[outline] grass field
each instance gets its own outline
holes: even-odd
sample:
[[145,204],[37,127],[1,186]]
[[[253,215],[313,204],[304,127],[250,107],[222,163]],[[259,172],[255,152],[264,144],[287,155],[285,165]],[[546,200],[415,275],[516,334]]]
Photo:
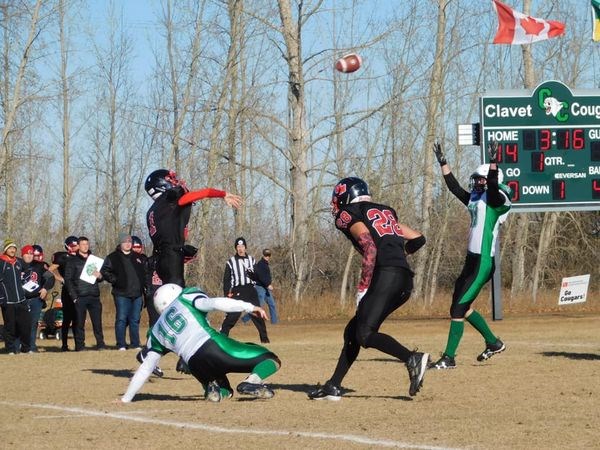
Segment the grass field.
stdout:
[[[271,348],[282,359],[283,368],[268,381],[277,393],[272,400],[248,400],[235,396],[216,405],[203,401],[200,386],[193,378],[175,372],[176,356],[168,355],[161,362],[166,377],[151,379],[130,405],[114,401],[126,390],[129,378],[137,367],[134,351],[120,352],[115,350],[61,353],[58,341],[38,341],[41,353],[29,355],[0,355],[0,433],[3,448],[88,448],[101,449],[174,448],[263,449],[346,448],[377,448],[564,449],[600,448],[600,314],[562,315],[508,317],[491,325],[507,346],[507,351],[482,364],[474,359],[484,346],[478,334],[467,325],[457,358],[457,369],[450,371],[427,371],[422,391],[414,398],[408,397],[408,377],[404,366],[373,350],[363,350],[343,384],[348,391],[340,402],[309,401],[305,394],[315,383],[326,381],[333,369],[340,351],[344,321],[314,321],[270,326]],[[448,321],[395,319],[386,323],[383,329],[405,344],[437,356],[445,344]],[[244,341],[257,341],[257,333],[252,325],[236,325],[231,336]],[[107,344],[114,343],[113,329],[106,329]],[[242,380],[243,374],[231,374],[232,385]],[[87,344],[93,344],[93,337],[88,329]]]

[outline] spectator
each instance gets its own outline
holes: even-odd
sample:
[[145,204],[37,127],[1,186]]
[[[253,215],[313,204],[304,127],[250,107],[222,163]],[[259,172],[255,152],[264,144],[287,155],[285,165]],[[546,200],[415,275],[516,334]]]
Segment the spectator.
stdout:
[[[82,236],[78,238],[79,249],[75,255],[67,260],[65,271],[65,284],[70,296],[73,300],[75,307],[77,319],[77,326],[75,329],[75,351],[81,351],[85,349],[85,321],[88,310],[89,312],[96,341],[96,349],[101,350],[106,349],[103,333],[102,324],[102,307],[98,282],[89,283],[80,278],[87,259],[91,253],[89,249],[89,238]],[[98,281],[102,281],[102,275],[97,268],[90,273]]]
[[[258,261],[254,267],[255,278],[256,282],[255,288],[258,295],[260,306],[263,307],[267,304],[269,311],[270,320],[271,324],[276,324],[279,322],[274,298],[271,273],[269,264],[271,256],[271,250],[267,248],[262,251],[263,257]],[[250,315],[247,315],[242,319],[244,323],[250,320]]]
[[61,334],[62,344],[61,351],[65,352],[70,350],[68,346],[68,336],[69,328],[71,328],[74,337],[78,326],[77,315],[74,303],[65,284],[65,269],[69,259],[75,257],[79,249],[78,237],[70,236],[65,239],[64,243],[65,251],[53,253],[52,262],[48,270],[54,275],[55,279],[62,283],[61,296],[63,319],[61,327]]
[[30,344],[31,326],[31,317],[22,284],[21,279],[23,268],[23,263],[22,259],[16,257],[17,247],[14,241],[10,239],[6,239],[3,244],[3,252],[0,256],[0,303],[4,322],[5,340],[6,352],[11,355],[19,352],[18,344],[16,343],[16,339],[20,339],[20,351],[28,354],[31,350]]
[[[210,298],[197,288],[183,288],[174,284],[165,284],[157,290],[154,300],[158,312],[162,313],[157,324],[151,329],[146,346],[147,352],[145,359],[132,378],[126,393],[122,396],[121,401],[127,403],[132,401],[135,395],[143,385],[162,356],[170,352],[176,353],[185,361],[194,377],[204,386],[206,401],[218,402],[233,395],[233,390],[227,378],[227,374],[233,372],[239,373],[250,372],[246,379],[239,384],[236,389],[239,394],[265,399],[272,398],[274,394],[270,388],[263,384],[263,380],[277,372],[281,364],[279,358],[269,350],[259,345],[242,343],[221,335],[211,328],[207,321],[206,314],[214,310],[251,312],[265,318],[266,314],[261,308],[252,304],[227,298]],[[176,317],[180,319],[173,321],[169,317]],[[168,308],[169,313],[163,313]]]
[[157,288],[162,285],[162,281],[158,276],[155,269],[155,262],[156,258],[153,256],[149,257],[145,255],[143,242],[138,236],[132,235],[132,251],[138,254],[144,262],[145,268],[144,293],[144,305],[147,310],[150,328],[155,324],[159,316],[154,307],[153,300],[153,296]]
[[55,280],[51,272],[47,271],[47,266],[42,262],[34,260],[34,246],[26,245],[21,250],[22,258],[24,263],[23,265],[22,280],[24,292],[28,302],[31,318],[31,332],[30,347],[32,352],[37,352],[36,337],[37,339],[37,327],[41,312],[45,306],[45,299],[49,290],[53,287]]
[[265,302],[268,306],[271,324],[277,324],[279,321],[274,297],[271,273],[270,268],[271,250],[267,248],[262,251],[263,256],[255,266],[254,269],[256,277],[256,283],[255,288],[258,294],[260,304],[264,306]]
[[127,350],[126,339],[126,329],[129,325],[130,348],[140,348],[139,326],[143,301],[143,295],[145,275],[145,262],[138,253],[132,251],[132,237],[126,233],[120,233],[119,238],[119,244],[116,250],[108,255],[101,270],[103,278],[111,284],[116,310],[115,326],[116,346],[121,351]]
[[[236,250],[236,254],[227,261],[225,268],[223,280],[223,291],[225,296],[239,300],[246,301],[256,306],[259,306],[258,294],[254,288],[255,280],[254,282],[255,275],[253,269],[255,262],[254,258],[246,253],[246,241],[242,236],[235,240],[234,246]],[[241,315],[241,312],[228,312],[225,317],[221,327],[221,333],[228,336],[231,329],[237,322]],[[251,316],[251,319],[258,330],[261,343],[269,343],[266,326],[263,317]]]

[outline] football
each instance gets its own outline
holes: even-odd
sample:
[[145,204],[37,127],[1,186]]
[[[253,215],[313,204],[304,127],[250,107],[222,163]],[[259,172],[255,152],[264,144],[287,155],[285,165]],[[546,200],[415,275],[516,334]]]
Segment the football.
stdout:
[[335,69],[343,73],[351,73],[357,71],[361,67],[362,63],[362,59],[358,54],[354,53],[349,53],[336,61],[335,65]]

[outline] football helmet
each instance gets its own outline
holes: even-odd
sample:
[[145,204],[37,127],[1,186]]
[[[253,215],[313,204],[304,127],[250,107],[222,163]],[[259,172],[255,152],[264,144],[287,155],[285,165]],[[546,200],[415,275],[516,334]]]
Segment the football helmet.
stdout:
[[174,171],[165,169],[159,169],[152,172],[146,179],[144,188],[150,197],[155,200],[166,191],[174,188],[180,185],[186,193],[188,190],[183,180],[179,180],[176,173]]
[[[481,193],[481,192],[485,191],[487,183],[487,179],[489,172],[490,164],[483,164],[478,166],[475,171],[471,174],[470,179],[469,186],[470,190]],[[503,183],[503,175],[502,170],[498,167],[498,183]]]
[[34,244],[33,247],[34,251],[33,255],[34,255],[33,259],[36,261],[42,262],[44,257],[43,249],[40,245],[36,244]]
[[[355,177],[349,177],[341,180],[336,184],[333,190],[331,204],[332,214],[335,216],[341,207],[362,200],[370,200],[370,194],[367,183],[362,179]],[[368,197],[366,199],[362,197]]]
[[66,250],[69,251],[73,251],[75,247],[79,245],[79,241],[78,237],[74,236],[70,236],[65,239],[64,244]]
[[154,295],[154,299],[153,300],[155,308],[158,314],[162,314],[163,311],[180,295],[182,291],[182,287],[176,284],[172,283],[168,283],[158,288]]
[[134,251],[139,251],[141,252],[143,247],[143,243],[140,237],[133,235],[131,237],[132,245],[132,249],[133,247]]

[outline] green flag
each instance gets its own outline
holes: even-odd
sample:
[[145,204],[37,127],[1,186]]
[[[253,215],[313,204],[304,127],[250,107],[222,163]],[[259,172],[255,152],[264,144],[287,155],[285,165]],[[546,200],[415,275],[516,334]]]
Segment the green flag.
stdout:
[[591,0],[592,10],[592,14],[593,26],[592,24],[593,32],[592,39],[597,42],[600,41],[600,0]]

